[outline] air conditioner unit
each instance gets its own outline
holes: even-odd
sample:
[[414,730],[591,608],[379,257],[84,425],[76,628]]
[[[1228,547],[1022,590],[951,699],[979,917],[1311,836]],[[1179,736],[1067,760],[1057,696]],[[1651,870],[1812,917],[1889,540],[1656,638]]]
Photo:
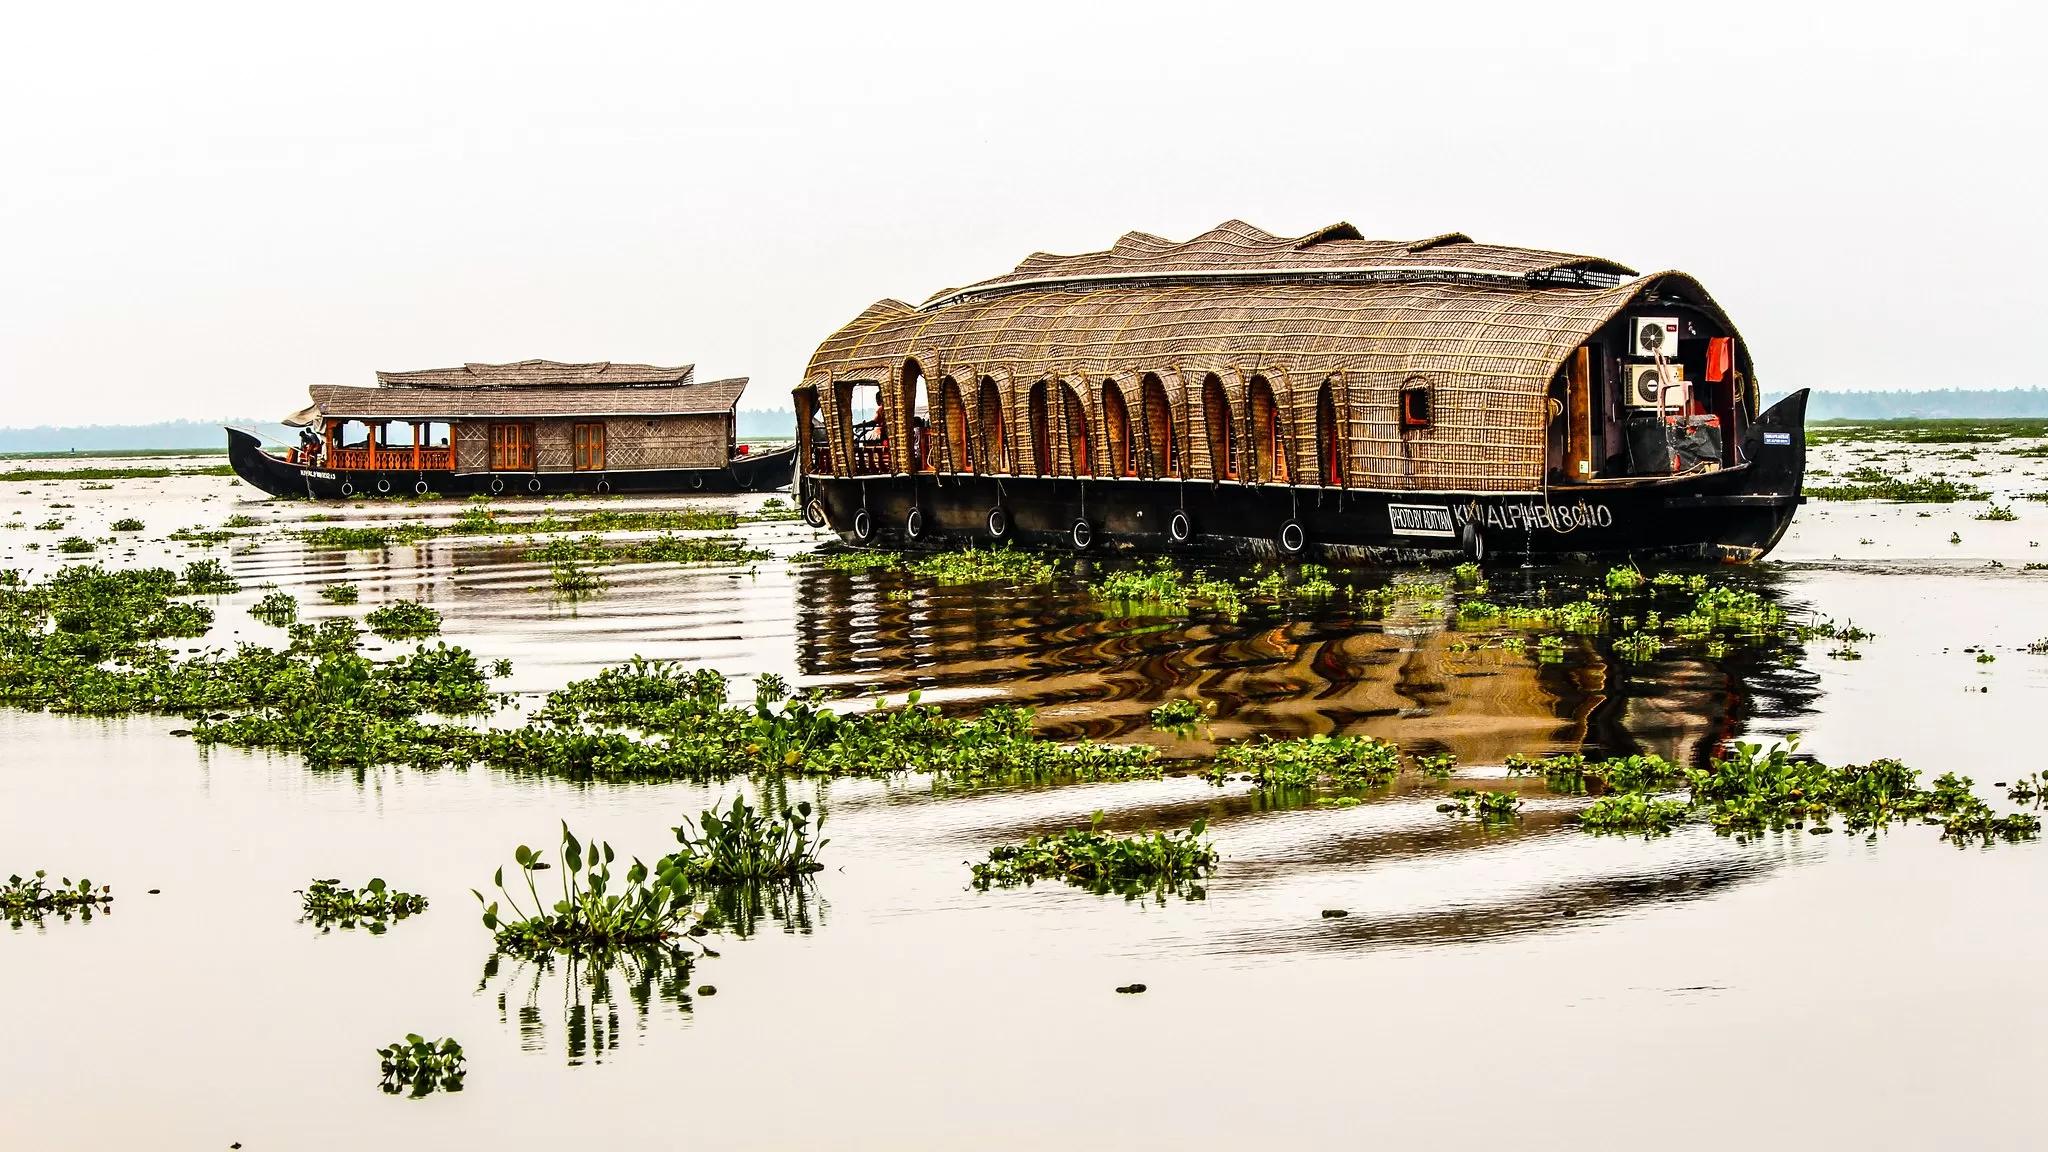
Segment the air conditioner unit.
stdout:
[[[1659,406],[1660,373],[1656,364],[1623,364],[1627,389],[1625,400],[1628,406],[1654,408]],[[1663,407],[1668,409],[1685,407],[1689,399],[1688,385],[1683,381],[1682,366],[1675,364],[1667,363],[1662,370]]]
[[1676,359],[1680,327],[1678,317],[1650,317],[1634,317],[1630,352],[1631,356],[1651,359],[1660,353],[1668,359]]

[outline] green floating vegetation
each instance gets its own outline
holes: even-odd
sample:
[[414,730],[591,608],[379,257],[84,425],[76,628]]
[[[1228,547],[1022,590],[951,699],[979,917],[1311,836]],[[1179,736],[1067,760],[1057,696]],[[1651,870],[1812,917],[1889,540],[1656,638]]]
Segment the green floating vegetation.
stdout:
[[1436,806],[1438,812],[1457,817],[1474,817],[1484,824],[1501,824],[1511,822],[1517,818],[1522,804],[1520,797],[1510,791],[1458,789],[1448,793],[1449,800]]
[[1155,728],[1172,733],[1184,739],[1192,736],[1199,726],[1207,723],[1215,714],[1215,704],[1187,698],[1176,698],[1165,702],[1152,709],[1149,714],[1151,724]]
[[1973,519],[1980,521],[2015,521],[2019,518],[2009,505],[2001,506],[1993,503],[1984,511],[1974,515]]
[[686,537],[664,534],[645,541],[609,542],[594,534],[578,538],[558,537],[539,544],[530,542],[524,558],[556,565],[615,562],[663,562],[693,564],[738,564],[768,558],[771,553],[750,547],[735,537]]
[[226,595],[240,591],[240,585],[219,561],[209,558],[187,564],[182,577],[183,590],[189,594],[204,595]]
[[792,697],[780,678],[763,676],[750,707],[730,704],[726,679],[714,671],[640,659],[557,690],[521,728],[489,729],[420,719],[429,713],[452,717],[487,711],[492,699],[488,679],[469,650],[442,644],[378,663],[360,655],[357,625],[344,617],[290,626],[284,651],[245,643],[229,654],[212,651],[181,660],[154,639],[203,635],[213,619],[207,607],[170,599],[182,588],[163,568],[107,572],[91,565],[66,568],[34,586],[0,572],[0,703],[85,714],[165,713],[197,718],[190,734],[202,743],[296,751],[315,769],[401,763],[418,767],[487,764],[514,770],[581,777],[717,779],[750,772],[877,776],[909,771],[930,773],[960,785],[1158,777],[1161,771],[1149,748],[1088,743],[1065,745],[1035,735],[1029,710],[999,705],[970,720],[951,717],[911,696],[903,707],[838,714],[814,694]]
[[195,543],[208,548],[233,540],[237,534],[233,531],[222,529],[209,529],[202,526],[197,526],[190,528],[182,528],[169,532],[167,539],[184,543]]
[[1213,579],[1203,569],[1185,573],[1168,557],[1159,557],[1151,566],[1117,570],[1092,585],[1090,592],[1099,599],[1180,615],[1201,607],[1233,621],[1246,610],[1246,602],[1237,585],[1225,580]]
[[1455,754],[1448,752],[1421,754],[1412,757],[1417,770],[1425,777],[1436,780],[1447,780],[1454,774],[1458,762]]
[[2035,438],[2048,436],[2048,420],[2037,418],[1998,418],[1977,420],[1962,418],[1900,418],[1860,422],[1832,421],[1807,424],[1807,442],[1810,446],[1859,441],[1897,441],[1911,443],[1988,443],[2017,438]]
[[35,525],[36,530],[53,532],[63,530],[68,522],[62,518],[53,516]]
[[1004,545],[991,549],[974,547],[931,554],[908,560],[905,565],[911,573],[941,585],[1002,581],[1024,584],[1043,584],[1052,582],[1059,573],[1059,566],[1045,556]]
[[352,604],[358,602],[359,592],[355,585],[343,583],[334,583],[322,587],[319,593],[323,599],[336,604]]
[[238,513],[230,516],[223,522],[222,527],[229,529],[249,528],[262,526],[264,522],[261,518],[245,513]]
[[1917,822],[1941,825],[1943,838],[1960,845],[2033,840],[2040,832],[2040,818],[2022,811],[2001,816],[1970,792],[1971,780],[1944,773],[1928,788],[1920,787],[1918,772],[1891,758],[1835,769],[1797,751],[1797,740],[1768,749],[1742,742],[1704,768],[1679,767],[1652,755],[1593,763],[1578,755],[1509,762],[1510,774],[1542,774],[1554,792],[1601,795],[1580,819],[1586,831],[1659,835],[1688,823],[1704,822],[1720,833],[1741,836],[1803,828],[1814,834],[1833,832],[1836,818],[1851,832],[1875,832],[1896,823]]
[[703,809],[697,823],[685,817],[682,825],[672,829],[681,848],[674,854],[684,874],[701,883],[712,884],[787,882],[823,869],[816,856],[830,840],[815,838],[825,822],[822,812],[813,820],[813,809],[808,801],[785,807],[777,814],[752,808],[743,797],[735,797],[726,811]]
[[1124,838],[1102,832],[1103,812],[1094,812],[1089,828],[1030,836],[1020,845],[1002,845],[990,850],[987,861],[972,865],[972,883],[978,889],[1031,884],[1040,879],[1054,879],[1099,895],[1114,893],[1131,900],[1150,893],[1162,903],[1169,892],[1187,899],[1201,899],[1205,892],[1200,883],[1215,871],[1221,856],[1205,838],[1206,821],[1197,819],[1186,833],[1152,832]]
[[850,572],[878,569],[886,570],[903,568],[904,563],[902,555],[895,552],[876,550],[847,550],[839,551],[815,552],[796,558],[802,562],[811,563],[829,570]]
[[37,870],[30,878],[12,874],[0,889],[0,915],[5,917],[12,928],[19,928],[26,922],[39,922],[52,913],[67,921],[76,913],[83,921],[91,921],[94,911],[110,911],[112,900],[110,886],[95,888],[89,879],[82,879],[75,883],[65,877],[54,887],[47,884],[47,871]]
[[423,1097],[436,1091],[457,1092],[462,1091],[465,1072],[465,1058],[461,1047],[452,1037],[429,1041],[417,1034],[408,1034],[404,1039],[377,1050],[380,1061],[382,1091],[394,1095],[404,1093],[413,1098]]
[[366,613],[365,620],[371,631],[383,638],[414,638],[438,634],[443,619],[438,611],[413,601],[399,600]]
[[1247,777],[1260,788],[1317,788],[1356,789],[1382,787],[1394,781],[1400,770],[1400,752],[1396,744],[1370,736],[1327,736],[1319,734],[1303,739],[1277,740],[1269,736],[1228,745],[1219,750],[1204,777],[1217,785],[1234,778]]
[[1807,485],[1802,491],[1812,499],[1836,501],[1851,500],[1877,500],[1905,503],[1950,503],[1959,501],[1984,499],[1987,495],[1984,490],[1966,482],[1952,480],[1940,473],[1924,477],[1899,476],[1875,466],[1867,465],[1855,469],[1840,478],[1844,482],[1830,485]]
[[0,482],[15,482],[61,480],[111,480],[165,478],[175,476],[229,476],[234,474],[230,465],[210,465],[199,467],[173,468],[169,467],[135,467],[123,468],[89,467],[70,469],[15,469],[0,473]]
[[297,619],[298,603],[295,597],[279,589],[271,589],[249,609],[250,615],[259,621],[279,627],[287,627]]
[[95,543],[88,539],[75,535],[62,538],[55,547],[58,552],[66,554],[83,554],[93,552],[96,547]]
[[[563,821],[556,867],[526,845],[517,846],[514,856],[529,901],[524,905],[505,885],[502,866],[493,879],[501,898],[490,901],[473,889],[482,909],[482,923],[492,931],[499,951],[527,956],[565,952],[602,952],[678,939],[689,929],[693,916],[695,888],[676,855],[664,857],[652,871],[636,858],[615,883],[612,867],[616,857],[610,843],[593,841],[586,848]],[[559,898],[550,903],[539,895],[537,873],[551,870],[558,872]]]
[[396,545],[414,544],[443,534],[443,530],[429,525],[398,524],[386,526],[329,526],[308,530],[300,530],[297,534],[307,548],[318,550],[376,550]]
[[333,927],[353,928],[359,924],[373,934],[383,934],[391,921],[400,920],[425,911],[428,901],[422,896],[389,888],[383,879],[372,877],[360,890],[342,887],[338,879],[315,879],[297,894],[302,895],[303,913],[302,920],[311,921],[325,932]]
[[110,530],[117,532],[139,532],[144,530],[145,526],[143,521],[137,518],[125,517],[113,521],[110,525]]

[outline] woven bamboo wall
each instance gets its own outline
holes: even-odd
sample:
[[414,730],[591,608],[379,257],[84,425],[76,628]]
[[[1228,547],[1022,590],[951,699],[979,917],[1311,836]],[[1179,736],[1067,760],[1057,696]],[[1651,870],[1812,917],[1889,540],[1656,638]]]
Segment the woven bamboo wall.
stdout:
[[491,462],[489,424],[481,421],[469,421],[456,424],[454,430],[456,453],[456,471],[461,472],[481,472],[489,470]]
[[[1271,381],[1281,407],[1290,473],[1300,482],[1313,482],[1315,399],[1325,379],[1339,380],[1338,410],[1346,426],[1347,483],[1355,487],[1535,491],[1542,481],[1546,388],[1567,354],[1651,288],[1683,295],[1726,321],[1704,290],[1683,274],[1666,273],[1606,289],[1439,282],[1364,284],[1277,282],[1241,287],[1206,285],[1031,290],[919,312],[897,301],[880,302],[820,346],[805,377],[829,405],[833,380],[883,381],[884,411],[896,428],[904,415],[903,367],[914,358],[930,380],[993,378],[1007,400],[1015,471],[1033,470],[1028,399],[1033,382],[1046,380],[1056,474],[1072,474],[1061,384],[1076,387],[1094,448],[1104,444],[1098,396],[1102,380],[1157,372],[1174,406],[1185,472],[1196,479],[1212,476],[1201,383],[1213,373],[1223,386],[1238,444],[1238,473],[1245,476],[1246,382],[1255,373]],[[1403,433],[1398,422],[1399,390],[1414,377],[1426,381],[1434,401],[1432,426]]]
[[607,469],[615,471],[658,468],[724,468],[729,462],[729,415],[719,414],[617,419],[608,422],[606,437]]
[[574,470],[574,421],[562,420],[540,420],[534,422],[535,454],[536,472],[566,472]]

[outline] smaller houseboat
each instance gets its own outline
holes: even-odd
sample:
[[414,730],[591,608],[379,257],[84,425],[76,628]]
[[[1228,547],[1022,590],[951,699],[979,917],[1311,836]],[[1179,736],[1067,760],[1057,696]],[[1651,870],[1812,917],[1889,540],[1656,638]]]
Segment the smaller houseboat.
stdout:
[[335,500],[366,495],[418,495],[723,492],[779,489],[791,483],[795,447],[757,453],[735,443],[734,411],[748,381],[742,378],[696,383],[693,367],[530,360],[517,363],[378,374],[378,387],[312,386],[311,404],[285,421],[302,429],[297,448],[267,451],[251,433],[228,428],[230,462],[241,479],[273,495]]

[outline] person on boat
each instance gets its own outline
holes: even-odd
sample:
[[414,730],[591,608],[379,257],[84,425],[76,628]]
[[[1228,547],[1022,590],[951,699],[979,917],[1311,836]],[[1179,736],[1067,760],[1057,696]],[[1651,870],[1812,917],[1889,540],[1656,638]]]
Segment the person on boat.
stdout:
[[301,460],[308,465],[318,465],[321,446],[321,438],[310,426],[302,429],[299,436]]

